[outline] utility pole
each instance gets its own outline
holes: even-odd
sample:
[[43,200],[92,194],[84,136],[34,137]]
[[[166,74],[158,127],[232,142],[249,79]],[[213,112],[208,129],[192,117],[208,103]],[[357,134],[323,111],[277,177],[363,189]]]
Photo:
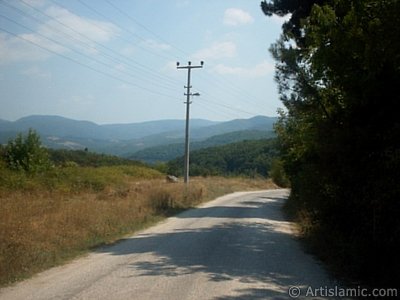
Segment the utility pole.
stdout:
[[180,66],[180,62],[177,62],[177,69],[186,69],[188,70],[187,81],[187,85],[183,87],[187,89],[185,94],[183,94],[187,96],[185,104],[186,104],[186,117],[185,140],[185,147],[184,170],[184,180],[185,184],[189,184],[189,118],[190,104],[191,104],[190,100],[190,96],[198,96],[201,94],[197,93],[192,94],[190,91],[191,87],[191,69],[198,68],[202,68],[204,64],[203,60],[202,62],[201,60],[200,65],[195,66],[191,65],[191,61],[189,61],[187,66]]

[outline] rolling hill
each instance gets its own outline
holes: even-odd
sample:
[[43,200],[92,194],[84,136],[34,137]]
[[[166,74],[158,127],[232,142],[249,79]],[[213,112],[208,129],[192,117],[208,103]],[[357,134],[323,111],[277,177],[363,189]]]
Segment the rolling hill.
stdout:
[[[36,130],[41,136],[55,136],[61,138],[70,137],[80,139],[85,139],[106,140],[110,139],[117,140],[128,140],[142,138],[146,136],[182,129],[185,123],[185,120],[164,120],[127,124],[115,124],[101,125],[88,121],[84,121],[74,120],[58,116],[35,115],[22,118],[14,122],[11,122],[2,120],[0,123],[0,132],[24,132],[32,128]],[[194,119],[190,124],[195,128],[199,128],[214,125],[219,123],[213,121]]]
[[[0,143],[6,143],[9,139],[14,137],[21,132],[26,132],[31,128],[35,129],[41,137],[43,143],[46,147],[58,149],[69,149],[76,150],[88,148],[90,151],[128,157],[132,156],[136,152],[152,147],[179,144],[184,141],[184,132],[185,120],[163,120],[126,124],[115,124],[101,125],[91,122],[74,120],[58,116],[44,116],[36,115],[22,118],[13,122],[0,120]],[[200,142],[217,135],[246,130],[261,130],[265,132],[272,130],[273,124],[278,118],[272,117],[259,116],[248,119],[240,119],[223,122],[196,119],[190,120],[191,142]]]

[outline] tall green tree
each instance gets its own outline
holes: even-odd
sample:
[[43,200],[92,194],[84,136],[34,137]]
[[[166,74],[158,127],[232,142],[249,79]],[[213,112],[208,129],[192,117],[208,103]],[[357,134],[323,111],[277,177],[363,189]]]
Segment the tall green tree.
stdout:
[[400,172],[400,119],[394,108],[399,100],[397,89],[400,83],[400,32],[393,29],[400,14],[400,0],[327,0],[323,1],[289,0],[261,2],[262,9],[267,16],[291,14],[290,20],[284,24],[281,38],[271,46],[271,52],[276,60],[276,76],[282,101],[286,108],[276,126],[283,155],[284,166],[291,182],[292,192],[290,200],[297,210],[307,215],[313,225],[309,234],[322,236],[321,243],[327,249],[334,249],[338,255],[332,258],[338,264],[348,264],[351,275],[376,285],[385,285],[393,281],[400,265],[398,255],[400,240],[400,204],[398,200]]

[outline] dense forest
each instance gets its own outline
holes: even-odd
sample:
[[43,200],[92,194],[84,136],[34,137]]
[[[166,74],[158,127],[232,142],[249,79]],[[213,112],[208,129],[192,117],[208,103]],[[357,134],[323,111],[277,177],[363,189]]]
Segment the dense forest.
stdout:
[[[276,147],[276,142],[274,139],[245,141],[193,151],[190,154],[190,176],[209,176],[213,175],[232,176],[248,176],[252,177],[259,176],[268,176],[274,160],[278,155],[278,151]],[[183,165],[184,158],[180,157],[167,163],[167,168],[168,172],[177,176],[183,175]]]
[[266,15],[291,16],[283,26],[281,38],[269,48],[276,61],[276,76],[282,101],[286,108],[282,113],[276,127],[284,166],[292,188],[288,206],[295,214],[302,225],[305,236],[314,242],[314,248],[323,259],[338,267],[343,274],[372,286],[398,286],[400,259],[400,203],[398,198],[400,190],[400,119],[395,108],[399,98],[397,89],[400,83],[400,31],[395,29],[400,13],[400,0],[306,0],[294,1],[277,0],[261,2],[261,8]]
[[[274,131],[248,130],[241,131],[236,131],[227,133],[220,135],[216,135],[201,141],[191,141],[190,148],[192,151],[215,146],[228,144],[246,140],[256,140],[276,137]],[[175,143],[171,144],[163,145],[147,148],[137,152],[130,156],[131,159],[142,161],[148,163],[165,162],[181,156],[184,152],[184,143]]]

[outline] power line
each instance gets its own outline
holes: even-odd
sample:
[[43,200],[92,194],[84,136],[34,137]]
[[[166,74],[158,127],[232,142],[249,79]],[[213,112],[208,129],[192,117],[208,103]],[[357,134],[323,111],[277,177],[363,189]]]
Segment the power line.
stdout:
[[[23,0],[18,0],[25,5],[29,7],[39,13],[56,22],[66,28],[72,31],[85,39],[107,51],[112,53],[114,56],[103,53],[101,54],[110,58],[116,60],[121,63],[128,65],[134,69],[138,69],[143,72],[148,74],[151,76],[156,77],[162,80],[170,81],[172,84],[176,84],[178,82],[172,80],[168,77],[159,75],[157,72],[138,62],[126,56],[124,56],[112,49],[106,46],[101,44],[71,27],[60,21],[48,14],[27,3]],[[89,44],[84,43],[88,47],[97,51],[98,49],[94,47]],[[70,37],[72,35],[66,34],[68,33],[62,32]],[[28,18],[32,16],[26,14]],[[12,7],[14,9],[18,8]],[[77,38],[71,37],[75,39]]]
[[[256,98],[245,91],[239,88],[228,80],[224,78],[216,76],[210,75],[214,78],[212,80],[208,77],[203,77],[200,74],[200,77],[204,78],[209,82],[223,89],[228,93],[236,97],[239,96],[239,99],[246,98],[246,100],[239,100],[246,104],[252,103],[256,107],[258,108],[259,104],[257,104],[252,100]],[[121,14],[150,33],[154,36],[159,40],[169,45],[180,52],[187,54],[187,52],[175,46],[150,29],[122,10],[108,0],[103,0],[106,2]],[[87,8],[91,10],[98,15],[108,20],[113,23],[115,23],[113,20],[103,14],[92,8],[81,0],[77,0]],[[146,40],[137,34],[133,35],[144,41]],[[226,84],[230,84],[230,88],[226,88]],[[130,30],[124,29],[128,32],[132,34]],[[221,82],[225,80],[225,84]]]
[[[250,103],[258,109],[260,109],[258,104],[254,101],[255,97],[251,95],[246,91],[240,88],[225,78],[217,76],[211,75],[213,77],[212,80],[209,76],[205,77],[200,74],[200,77],[205,79],[209,83],[213,84],[213,85],[218,87],[224,94],[228,93],[247,105]],[[175,46],[151,30],[146,26],[137,21],[137,20],[119,8],[108,0],[103,0],[106,2],[121,14],[127,18],[144,29],[149,32],[159,40],[166,43],[175,49],[183,53],[187,53],[187,52]],[[111,18],[103,14],[86,3],[81,0],[76,0],[97,15],[111,22],[111,23],[116,24]],[[142,41],[146,41],[146,39],[128,29],[119,26],[119,27]],[[231,87],[227,87],[228,84]],[[225,83],[222,82],[225,81]]]
[[[79,3],[95,14],[107,20],[116,26],[125,31],[137,39],[138,39],[146,43],[147,41],[146,39],[134,33],[130,30],[115,24],[117,23],[115,22],[107,16],[103,14],[86,3],[81,0],[77,0]],[[157,53],[147,48],[147,49],[138,44],[135,44],[137,47],[142,49],[151,54],[165,59],[169,59],[167,56]],[[96,26],[98,25],[96,24],[91,23]],[[53,2],[55,1],[53,0],[49,0]],[[60,5],[58,2],[56,4]],[[128,41],[129,43],[132,41]]]
[[103,0],[107,3],[120,13],[120,14],[124,16],[148,32],[161,41],[165,43],[171,47],[182,53],[186,55],[188,55],[189,54],[185,51],[175,46],[168,41],[166,40],[158,34],[151,30],[146,26],[141,23],[136,19],[130,15],[128,14],[113,3],[112,2],[108,0]]
[[[108,18],[106,19],[119,29],[127,32],[134,35],[135,37],[139,36],[137,34],[133,34],[130,30],[123,28],[120,26],[116,25],[116,22],[115,22],[108,17],[106,17],[103,14],[99,13],[86,4],[84,4],[85,7],[90,10],[95,14],[99,15],[100,17],[104,16],[103,18]],[[169,57],[160,54],[155,52],[150,49],[146,48],[139,44],[134,44],[136,48],[137,47],[145,52],[164,59],[169,59]],[[108,31],[101,27],[97,24],[88,19],[87,22],[91,24],[91,25],[104,32],[108,33]],[[54,0],[47,0],[50,1],[54,4],[69,11],[69,9],[63,5],[59,3]],[[131,45],[132,41],[127,39],[120,35],[119,34],[118,38]],[[145,68],[149,68],[148,67],[136,61],[134,61],[134,63],[141,66]],[[146,41],[144,38],[140,37],[141,41]],[[128,58],[129,60],[133,61],[132,59]]]
[[[74,63],[86,68],[103,75],[109,77],[126,84],[134,86],[138,88],[149,92],[157,95],[166,97],[174,99],[176,99],[175,97],[146,88],[138,85],[134,83],[105,72],[83,63],[75,59],[62,54],[50,49],[30,40],[10,31],[1,27],[0,26],[0,30],[19,39],[29,43],[48,52],[63,58]],[[4,17],[3,15],[0,16]]]
[[[102,62],[95,58],[82,53],[74,49],[51,38],[47,37],[37,31],[36,34],[41,36],[46,39],[50,40],[54,43],[58,44],[76,53],[105,66],[113,68],[115,66]],[[62,34],[68,37],[70,40],[77,41],[87,48],[97,51],[98,49],[92,45],[88,44],[77,38],[63,31],[56,30],[52,27],[48,28],[58,34]],[[98,45],[104,48],[108,49],[108,48],[85,36],[69,26],[62,23],[48,15],[36,10],[40,13],[50,18],[69,29]],[[124,65],[132,66],[118,57],[113,56],[106,53],[100,52],[100,55],[117,63],[121,63]],[[155,80],[150,81],[144,77],[129,73],[124,70],[116,70],[119,72],[127,75],[141,81],[146,82],[153,85]],[[21,14],[35,21],[40,24],[42,21],[26,13],[15,7],[10,6],[6,4],[7,7],[11,8]],[[158,82],[158,86],[167,90],[176,91],[176,86],[169,83],[162,83]],[[33,31],[32,29],[22,24],[3,15],[3,19],[4,18],[11,22],[28,30]],[[146,70],[143,70],[148,74],[152,76],[157,78],[164,79],[163,77],[154,72],[152,73]],[[108,50],[115,52],[111,49]],[[6,3],[1,3],[4,5]]]
[[215,110],[210,107],[210,106],[205,104],[201,102],[203,100],[203,96],[201,101],[199,101],[195,102],[195,105],[197,105],[201,107],[203,109],[214,114],[216,114],[225,118],[237,118],[241,116],[238,114],[232,113],[228,113],[224,111],[219,110]]
[[[101,57],[121,64],[143,73],[141,77],[123,70],[115,70],[117,72],[147,83],[154,85],[154,79],[157,79],[155,84],[161,88],[172,91],[176,91],[175,86],[178,82],[172,78],[165,76],[143,64],[132,59],[127,56],[123,56],[114,50],[94,40],[62,22],[22,0],[20,2],[41,14],[63,26],[78,35],[75,36],[63,31],[56,30],[71,39],[77,41],[87,49],[95,50]],[[255,102],[255,97],[223,77],[208,73],[211,76],[200,76],[207,84],[211,84],[217,87],[217,93],[223,95],[229,94],[247,105],[253,104],[256,109],[260,110],[260,104]],[[221,100],[221,97],[202,91],[200,92],[205,95],[204,101],[223,110],[238,113],[244,113],[250,115],[260,114],[251,112],[248,109],[243,109],[235,107]],[[103,0],[107,3],[122,15],[151,34],[159,40],[167,44],[171,47],[182,53],[187,53],[166,40],[143,24],[138,21],[109,0]],[[81,0],[77,0],[80,4],[84,6],[93,13],[109,21],[119,29],[125,31],[139,40],[145,42],[149,40],[119,25],[108,16],[100,12]],[[88,56],[68,46],[62,45],[77,54],[109,68],[114,66]],[[140,45],[134,45],[149,53],[162,58],[167,58],[167,56],[146,49]],[[97,23],[89,19],[85,20],[102,31],[109,32]],[[129,84],[145,90],[151,91],[154,95],[153,89],[142,87],[131,82]],[[69,11],[69,9],[53,0],[48,0],[53,3]],[[130,43],[130,40],[125,39],[122,35],[117,37]],[[24,14],[38,22],[41,22],[25,13]],[[110,74],[101,70],[102,74]],[[116,78],[120,78],[114,75],[111,75]],[[99,52],[100,48],[104,50]],[[11,5],[7,4],[8,8]],[[0,2],[4,5],[6,3]],[[60,43],[53,40],[53,42]]]
[[[233,111],[244,113],[250,115],[256,115],[259,113],[251,112],[247,111],[242,109],[233,107],[229,105],[227,105],[223,103],[211,100],[209,99],[211,98],[206,98],[205,102],[206,101],[208,101],[208,102],[213,104],[214,105],[222,107],[230,110]],[[205,94],[207,95],[211,97],[213,97],[210,94],[206,93]]]
[[[108,68],[113,68],[115,67],[107,63],[101,61],[93,57],[80,52],[73,48],[67,45],[61,43],[51,38],[47,37],[42,34],[38,32],[35,33],[35,34],[49,41],[73,52],[85,58],[95,62]],[[114,69],[118,72],[124,74],[137,80],[145,81],[147,81],[135,75],[122,70]],[[15,21],[1,14],[0,13],[0,17],[6,19],[10,22],[11,22],[28,30],[32,30],[30,28]],[[160,88],[169,89],[169,88],[159,85]],[[150,83],[153,84],[153,82]]]
[[[244,90],[239,88],[239,87],[231,82],[227,79],[220,76],[217,76],[211,73],[212,74],[208,73],[206,78],[204,75],[201,75],[202,78],[216,87],[217,87],[221,94],[228,94],[234,97],[239,99],[239,100],[247,105],[252,104],[255,108],[260,109],[261,109],[261,107],[259,103],[257,103],[256,98]],[[226,86],[229,84],[230,87]],[[222,82],[225,81],[225,83]],[[242,100],[245,99],[247,100]]]

